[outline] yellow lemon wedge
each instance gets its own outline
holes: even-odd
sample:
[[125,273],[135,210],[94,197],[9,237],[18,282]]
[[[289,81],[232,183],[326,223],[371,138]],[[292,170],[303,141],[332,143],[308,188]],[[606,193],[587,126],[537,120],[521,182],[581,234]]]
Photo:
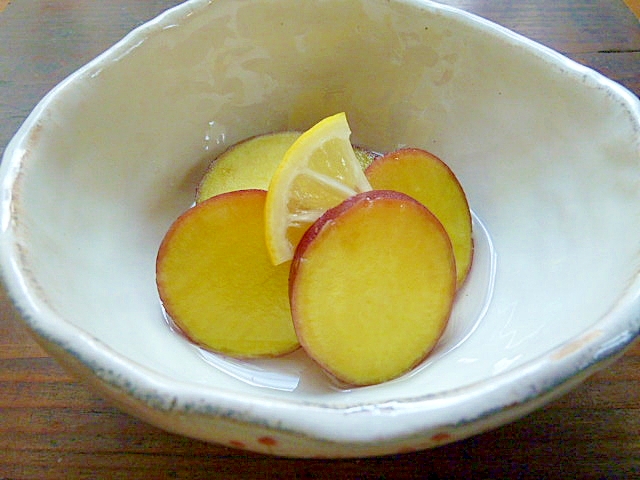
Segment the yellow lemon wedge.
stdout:
[[372,190],[350,142],[351,131],[344,113],[339,113],[322,120],[305,132],[290,146],[276,170],[269,185],[265,207],[265,234],[267,249],[273,264],[277,265],[292,259],[298,242],[308,227],[326,211],[357,193]]

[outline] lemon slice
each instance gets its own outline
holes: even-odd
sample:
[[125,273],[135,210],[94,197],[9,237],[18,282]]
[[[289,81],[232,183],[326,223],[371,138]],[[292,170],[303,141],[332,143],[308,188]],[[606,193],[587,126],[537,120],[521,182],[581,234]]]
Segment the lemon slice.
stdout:
[[349,140],[351,132],[344,112],[323,119],[305,132],[289,147],[270,181],[265,208],[265,223],[267,248],[273,264],[277,265],[292,259],[295,248],[307,228],[327,210],[339,204],[346,199],[360,192],[372,190]]

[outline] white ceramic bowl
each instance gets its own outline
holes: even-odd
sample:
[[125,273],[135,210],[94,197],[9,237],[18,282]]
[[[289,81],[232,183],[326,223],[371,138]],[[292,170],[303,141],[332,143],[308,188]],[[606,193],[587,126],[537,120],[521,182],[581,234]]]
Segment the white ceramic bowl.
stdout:
[[[7,148],[2,162],[1,261],[4,285],[35,336],[53,356],[126,411],[166,430],[215,442],[277,455],[342,457],[393,453],[427,448],[460,439],[518,418],[569,389],[621,354],[640,331],[640,106],[637,98],[618,85],[548,49],[472,15],[425,1],[189,0],[138,29],[57,87],[37,106]],[[249,135],[290,128],[304,129],[325,115],[346,110],[357,142],[382,151],[406,145],[427,148],[445,159],[460,178],[474,212],[476,255],[472,273],[457,301],[451,323],[435,353],[420,368],[401,379],[373,387],[344,390],[330,383],[301,352],[286,358],[259,362],[235,362],[198,351],[165,324],[155,286],[154,265],[158,244],[173,219],[192,203],[196,184],[210,157]]]

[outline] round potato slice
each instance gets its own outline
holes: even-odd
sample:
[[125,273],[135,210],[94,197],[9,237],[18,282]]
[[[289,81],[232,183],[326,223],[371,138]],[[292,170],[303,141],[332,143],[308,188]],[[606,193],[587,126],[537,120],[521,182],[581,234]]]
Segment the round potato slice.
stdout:
[[173,223],[160,246],[156,264],[156,279],[159,293],[167,313],[176,325],[189,339],[211,351],[242,358],[279,356],[292,351],[299,346],[293,326],[290,312],[287,288],[289,265],[272,266],[264,243],[264,208],[266,192],[261,190],[241,190],[215,196],[188,210]]
[[456,263],[458,289],[463,284],[470,270],[473,254],[472,217],[464,190],[454,173],[441,159],[427,151],[415,148],[405,148],[387,154],[374,160],[365,172],[373,188],[395,190],[409,195],[425,205],[442,223],[452,242]]
[[247,189],[258,189],[267,190],[273,174],[280,163],[286,151],[300,135],[300,132],[284,131],[255,136],[241,141],[231,146],[212,161],[196,189],[196,202],[199,203],[213,196],[232,191]]
[[296,250],[290,273],[290,301],[294,325],[301,345],[312,358],[329,373],[343,382],[354,385],[370,385],[390,380],[410,370],[423,360],[437,343],[447,323],[456,291],[456,273],[454,256],[450,240],[442,225],[428,209],[411,197],[395,191],[369,191],[354,196],[328,211],[305,233]]

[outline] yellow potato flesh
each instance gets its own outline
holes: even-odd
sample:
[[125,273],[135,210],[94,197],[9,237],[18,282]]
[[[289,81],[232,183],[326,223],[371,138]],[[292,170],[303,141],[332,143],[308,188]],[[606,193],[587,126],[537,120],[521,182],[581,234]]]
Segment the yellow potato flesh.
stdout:
[[449,238],[436,218],[425,208],[410,197],[394,192],[373,191],[356,196],[325,214],[304,236],[292,264],[290,295],[295,327],[301,344],[308,354],[336,378],[353,385],[368,385],[390,380],[408,371],[425,358],[437,342],[448,320],[456,288],[455,263]]
[[194,342],[210,350],[238,357],[256,357],[281,355],[296,350],[298,344],[291,317],[287,292],[289,263],[273,267],[267,253],[264,240],[264,206],[266,192],[259,190],[245,190],[219,195],[197,205],[178,218],[166,235],[159,250],[156,267],[157,285],[164,307],[177,326]]
[[253,137],[233,145],[212,162],[197,188],[196,201],[198,203],[218,194],[245,189],[258,189],[267,190],[274,172],[280,163],[286,151],[301,134],[297,132],[290,132],[286,131]]
[[411,196],[427,207],[441,222],[451,239],[456,261],[458,288],[464,282],[471,266],[473,251],[472,226],[471,215],[465,194],[459,182],[448,166],[435,156],[423,150],[406,148],[389,154],[375,160],[366,171],[366,175],[374,189],[386,189],[398,191]]

